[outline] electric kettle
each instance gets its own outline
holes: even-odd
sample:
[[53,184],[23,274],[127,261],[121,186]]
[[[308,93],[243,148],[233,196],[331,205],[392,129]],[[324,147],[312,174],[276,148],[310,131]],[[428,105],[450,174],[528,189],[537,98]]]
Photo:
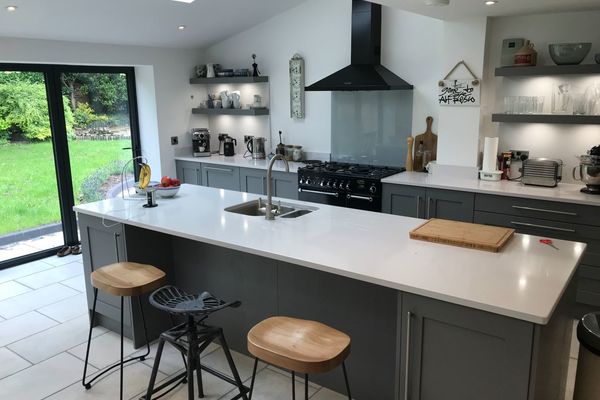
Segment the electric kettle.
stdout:
[[226,137],[224,140],[223,146],[224,152],[224,156],[234,156],[235,154],[235,147],[237,143],[236,139],[230,137]]

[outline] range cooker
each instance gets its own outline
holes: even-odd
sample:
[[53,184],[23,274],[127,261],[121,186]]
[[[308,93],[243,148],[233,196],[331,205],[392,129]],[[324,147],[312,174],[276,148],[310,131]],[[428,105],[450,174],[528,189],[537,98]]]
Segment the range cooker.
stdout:
[[404,171],[404,168],[398,168],[331,162],[320,162],[307,165],[298,169],[298,180],[299,200],[373,211],[382,211],[382,186],[381,179]]

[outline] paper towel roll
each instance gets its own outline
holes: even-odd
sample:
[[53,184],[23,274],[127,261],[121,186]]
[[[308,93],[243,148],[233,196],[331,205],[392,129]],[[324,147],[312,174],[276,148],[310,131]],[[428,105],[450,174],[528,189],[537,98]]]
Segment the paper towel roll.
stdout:
[[482,170],[486,172],[491,172],[497,170],[497,158],[499,141],[499,137],[485,137],[484,147],[483,158]]

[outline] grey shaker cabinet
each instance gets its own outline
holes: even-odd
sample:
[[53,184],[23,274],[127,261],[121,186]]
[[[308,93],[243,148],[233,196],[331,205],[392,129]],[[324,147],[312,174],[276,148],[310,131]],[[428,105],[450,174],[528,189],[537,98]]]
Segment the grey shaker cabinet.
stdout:
[[202,185],[210,187],[238,191],[240,191],[240,167],[232,167],[213,164],[208,164],[202,163]]
[[[298,199],[298,193],[297,174],[278,171],[273,171],[272,176],[272,184],[273,196],[291,199]],[[267,180],[266,178],[267,174],[265,170],[242,168],[240,170],[240,190],[243,192],[265,195],[267,194],[266,184]]]
[[527,400],[529,395],[529,378],[534,331],[533,324],[518,320],[402,292],[401,307],[401,342],[399,399],[406,400],[507,400]]
[[273,181],[273,196],[280,197],[290,199],[298,199],[298,191],[297,174],[278,171],[273,171],[272,175]]
[[383,184],[383,212],[404,216],[428,219],[429,218],[440,218],[459,221],[473,222],[474,193],[456,191],[435,189],[404,185]]
[[266,194],[266,171],[256,169],[246,168],[240,168],[240,190],[244,192],[263,195]]
[[182,183],[198,185],[202,185],[202,181],[201,164],[196,162],[176,160],[176,172],[178,179],[180,179]]

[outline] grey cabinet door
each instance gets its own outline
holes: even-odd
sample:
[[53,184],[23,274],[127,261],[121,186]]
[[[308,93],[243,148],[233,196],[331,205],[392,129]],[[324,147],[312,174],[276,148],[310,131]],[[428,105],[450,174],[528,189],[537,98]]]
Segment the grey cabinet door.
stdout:
[[177,177],[182,183],[198,185],[202,185],[201,163],[197,162],[186,161],[176,160],[176,171]]
[[426,218],[439,218],[458,221],[473,222],[474,202],[474,193],[435,189],[427,189],[426,210]]
[[280,197],[290,199],[298,199],[298,190],[297,173],[289,173],[277,171],[274,171],[272,176],[273,180],[273,196]]
[[237,167],[232,167],[213,164],[202,163],[202,181],[204,186],[230,190],[240,191],[240,169]]
[[425,209],[426,189],[420,187],[389,184],[383,184],[382,201],[382,211],[391,214],[419,218],[425,218]]
[[266,171],[257,169],[240,168],[240,190],[243,192],[265,195],[266,193]]
[[402,293],[402,320],[400,400],[507,400],[526,400],[528,396],[531,356],[533,341],[533,324],[518,320],[410,294]]

